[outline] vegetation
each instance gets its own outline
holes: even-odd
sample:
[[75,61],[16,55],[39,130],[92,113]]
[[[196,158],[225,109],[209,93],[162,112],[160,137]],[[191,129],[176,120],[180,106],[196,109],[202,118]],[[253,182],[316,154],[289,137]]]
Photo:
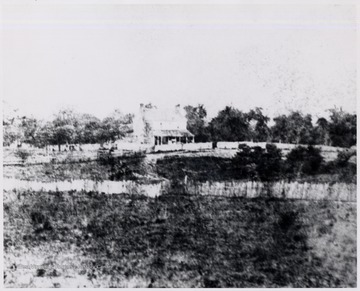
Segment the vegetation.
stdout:
[[[70,159],[61,164],[27,165],[4,168],[4,177],[42,181],[71,180],[75,179],[110,180],[170,179],[170,185],[160,197],[150,198],[128,189],[123,195],[106,195],[96,192],[62,192],[4,191],[4,245],[5,261],[4,282],[7,287],[251,287],[356,287],[356,204],[324,201],[301,201],[277,199],[270,195],[252,199],[230,197],[191,195],[190,187],[184,187],[186,180],[204,181],[252,180],[268,186],[274,181],[286,179],[299,181],[356,183],[356,165],[350,162],[357,151],[350,149],[340,152],[334,161],[326,162],[314,146],[296,147],[285,156],[271,143],[264,148],[241,145],[234,158],[225,158],[210,156],[172,156],[159,159],[153,163],[142,154],[126,157],[101,156],[99,161],[74,162]],[[263,114],[260,107],[245,113],[228,106],[208,123],[205,107],[186,107],[189,128],[199,136],[199,141],[214,140],[241,140],[268,141],[276,139],[294,143],[320,143],[349,147],[356,143],[356,116],[334,110],[329,121],[320,118],[314,126],[310,116],[296,112],[276,118],[274,127],[268,127],[269,118]],[[4,123],[4,141],[7,145],[14,141],[27,142],[34,145],[44,146],[51,144],[80,143],[101,142],[118,138],[130,131],[131,117],[117,112],[102,120],[90,115],[80,115],[71,111],[62,111],[51,121],[44,124],[34,119],[8,120]],[[25,162],[31,152],[20,149],[15,152]],[[71,258],[74,269],[60,269],[61,264],[67,265],[66,258]],[[35,269],[23,269],[20,265],[35,265],[36,261],[40,266]],[[285,189],[276,193],[278,197],[286,197]],[[69,278],[74,280],[66,286]]]
[[273,137],[273,141],[283,142],[285,143],[306,144],[315,143],[312,139],[312,134],[313,128],[311,115],[307,114],[308,115],[304,116],[299,112],[291,112],[288,116],[284,115],[279,116],[274,119],[275,124],[272,128]]
[[250,136],[248,115],[242,112],[237,109],[227,106],[226,106],[224,110],[221,110],[215,118],[213,118],[209,124],[211,135],[212,141],[236,141],[249,140]]
[[195,138],[196,142],[206,142],[210,140],[211,139],[210,134],[206,120],[207,112],[204,106],[203,105],[199,105],[195,107],[189,105],[184,107],[185,112],[186,110],[187,126],[188,130],[195,135]]
[[153,161],[145,159],[145,155],[140,153],[123,157],[103,156],[97,161],[90,161],[85,157],[80,161],[73,161],[66,158],[63,163],[47,163],[42,165],[4,166],[4,177],[26,180],[37,180],[45,182],[60,180],[88,179],[95,180],[136,180],[140,181],[158,180],[163,178],[178,182],[183,182],[185,178],[194,181],[218,181],[247,180],[269,182],[283,180],[292,181],[330,183],[339,182],[356,183],[356,165],[351,161],[356,154],[356,150],[346,150],[338,152],[338,157],[330,161],[324,160],[317,149],[313,147],[296,147],[285,156],[275,145],[267,144],[265,149],[258,147],[251,147],[241,144],[237,154],[233,157],[226,155],[200,155],[194,154],[182,155],[182,154],[166,156]]
[[47,262],[47,267],[25,270],[31,277],[31,283],[43,286],[47,282],[62,287],[66,279],[67,270],[59,269],[59,262],[65,259],[59,253],[71,252],[79,258],[71,275],[85,277],[88,286],[117,287],[127,287],[131,284],[136,287],[356,287],[356,205],[314,201],[310,203],[298,201],[259,199],[219,198],[177,195],[165,195],[153,200],[142,196],[104,195],[97,193],[35,193],[27,192],[6,192],[4,199],[4,250],[6,258],[5,286],[19,286],[21,270],[17,264],[33,264],[30,253],[48,246],[49,251],[36,259],[40,263]]
[[58,145],[59,151],[62,145],[67,144],[103,143],[109,141],[113,141],[121,137],[125,136],[126,133],[131,132],[132,114],[123,115],[119,110],[115,110],[111,115],[101,120],[89,114],[81,114],[68,109],[65,109],[58,112],[51,121],[43,122],[37,120],[33,118],[21,117],[6,118],[3,120],[4,130],[4,135],[3,146],[9,145],[16,141],[20,144],[25,142],[38,147],[43,147],[47,145]]
[[137,153],[133,155],[128,157],[118,157],[108,156],[102,157],[99,161],[100,165],[107,166],[108,172],[108,178],[111,180],[137,180],[140,175],[145,176],[143,175],[147,175],[146,166],[144,162],[145,155],[141,153]]
[[[299,144],[312,144],[348,147],[356,145],[356,114],[345,113],[340,109],[331,109],[330,120],[320,117],[314,125],[310,114],[305,115],[298,111],[291,112],[287,115],[281,115],[274,118],[274,125],[269,127],[270,118],[263,114],[262,108],[251,109],[248,113],[229,106],[218,112],[217,116],[208,121],[206,108],[201,104],[197,106],[185,106],[188,130],[194,134],[196,142],[236,141],[277,142]],[[132,132],[132,124],[133,116],[129,114],[122,114],[119,110],[115,110],[111,115],[101,120],[89,114],[82,114],[66,109],[58,112],[51,121],[44,122],[28,117],[3,117],[4,131],[3,145],[7,146],[17,141],[19,144],[25,142],[35,146],[58,145],[60,150],[61,145],[68,143],[72,144],[99,143],[116,140]],[[148,107],[154,106],[148,103]]]
[[323,158],[320,153],[320,150],[315,148],[311,146],[305,147],[300,146],[293,149],[287,156],[287,162],[288,172],[293,176],[300,176],[301,174],[310,175],[314,175],[318,172],[323,161]]
[[281,151],[273,144],[267,144],[265,149],[258,147],[250,147],[240,143],[239,150],[234,158],[226,158],[206,156],[200,157],[189,157],[171,156],[163,159],[159,159],[156,164],[156,170],[159,175],[168,179],[177,180],[175,179],[183,180],[186,176],[190,179],[198,181],[248,180],[269,182],[278,180],[324,182],[347,182],[356,183],[356,165],[348,162],[350,158],[355,152],[339,152],[338,157],[335,161],[325,162],[318,149],[311,146],[307,147],[300,146],[293,149],[284,157],[282,157]]
[[356,145],[356,115],[352,115],[345,112],[341,110],[337,110],[333,109],[331,113],[329,125],[328,125],[331,142],[332,146],[348,147]]
[[273,118],[274,124],[271,128],[268,125],[270,118],[262,113],[262,108],[257,108],[253,109],[248,112],[243,112],[228,105],[222,110],[210,122],[206,123],[206,110],[203,105],[198,105],[197,107],[187,106],[185,108],[188,120],[188,129],[195,134],[197,142],[216,141],[232,141],[277,142],[297,144],[312,144],[345,147],[350,147],[356,144],[356,114],[343,113],[342,109],[331,109],[330,120],[320,117],[314,125],[310,114],[305,115],[298,111],[291,112],[287,115],[283,114]]
[[246,179],[267,181],[271,181],[278,180],[281,176],[281,170],[283,166],[281,150],[277,149],[276,146],[269,144],[266,145],[266,150],[260,147],[256,147],[250,148],[249,146],[240,144],[239,151],[233,160],[233,166],[237,171],[239,176]]
[[17,149],[15,152],[15,156],[21,159],[24,164],[28,158],[32,155],[30,151],[22,149]]

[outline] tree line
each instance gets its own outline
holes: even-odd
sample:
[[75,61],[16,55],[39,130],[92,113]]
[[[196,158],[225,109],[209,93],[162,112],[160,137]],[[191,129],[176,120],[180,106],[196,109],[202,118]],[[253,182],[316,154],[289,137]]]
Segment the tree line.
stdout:
[[186,112],[188,130],[194,134],[197,142],[222,141],[243,141],[268,142],[319,145],[325,145],[343,147],[350,147],[356,144],[356,114],[352,114],[345,112],[341,109],[330,109],[330,119],[318,118],[314,125],[311,114],[304,114],[299,111],[293,111],[288,114],[279,115],[273,119],[273,125],[269,126],[270,118],[263,113],[262,108],[258,108],[252,109],[248,112],[243,112],[231,106],[227,106],[208,122],[206,121],[207,111],[203,105],[196,106],[187,106],[184,108]]
[[32,117],[4,117],[3,122],[3,145],[7,146],[15,142],[26,143],[38,147],[44,147],[48,145],[57,145],[60,151],[61,145],[68,144],[89,144],[102,143],[119,139],[131,132],[131,124],[134,117],[130,114],[122,114],[119,110],[115,110],[113,113],[101,120],[90,114],[82,114],[68,109],[64,109],[55,114],[52,120],[44,122]]
[[[339,109],[330,109],[330,119],[320,118],[313,124],[312,115],[295,111],[275,117],[270,127],[269,123],[271,119],[263,113],[262,108],[256,108],[247,112],[228,106],[218,112],[217,116],[208,121],[206,108],[202,105],[196,106],[185,106],[188,130],[194,134],[196,142],[227,141],[275,142],[297,144],[324,145],[344,147],[350,147],[356,144],[356,114],[351,114]],[[124,114],[117,110],[102,120],[90,114],[81,114],[67,108],[56,113],[51,121],[42,121],[32,117],[15,117],[3,116],[3,145],[8,146],[15,142],[24,142],[37,147],[43,147],[47,145],[58,145],[59,149],[63,144],[91,144],[108,142],[123,138],[132,133],[133,114]]]

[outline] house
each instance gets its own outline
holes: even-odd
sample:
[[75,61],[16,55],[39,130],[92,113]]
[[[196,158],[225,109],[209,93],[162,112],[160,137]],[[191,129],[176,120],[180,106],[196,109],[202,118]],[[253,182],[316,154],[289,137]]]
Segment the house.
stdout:
[[159,145],[179,143],[194,143],[194,135],[186,129],[187,119],[184,110],[178,105],[170,109],[158,109],[157,107],[150,104],[146,105],[140,104],[139,114],[134,119],[134,137],[141,143],[155,145]]

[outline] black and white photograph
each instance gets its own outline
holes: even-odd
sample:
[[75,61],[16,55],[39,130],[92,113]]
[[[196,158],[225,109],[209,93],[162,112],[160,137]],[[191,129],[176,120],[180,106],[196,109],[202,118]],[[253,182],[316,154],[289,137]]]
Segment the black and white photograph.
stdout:
[[225,1],[65,0],[4,0],[1,4],[1,36],[2,175],[2,264],[4,288],[357,288],[357,82],[360,6],[356,1]]

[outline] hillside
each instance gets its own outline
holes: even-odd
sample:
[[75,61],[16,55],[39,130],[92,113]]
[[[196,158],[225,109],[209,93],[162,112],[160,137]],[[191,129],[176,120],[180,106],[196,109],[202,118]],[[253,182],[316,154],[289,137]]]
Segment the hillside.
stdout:
[[[292,201],[280,200],[198,197],[178,195],[167,195],[154,199],[137,196],[119,195],[107,196],[97,193],[56,193],[6,192],[4,200],[5,287],[32,287],[180,287],[356,287],[356,205],[349,203]],[[31,269],[24,269],[22,265],[38,265]],[[71,263],[71,269],[63,268]]]

